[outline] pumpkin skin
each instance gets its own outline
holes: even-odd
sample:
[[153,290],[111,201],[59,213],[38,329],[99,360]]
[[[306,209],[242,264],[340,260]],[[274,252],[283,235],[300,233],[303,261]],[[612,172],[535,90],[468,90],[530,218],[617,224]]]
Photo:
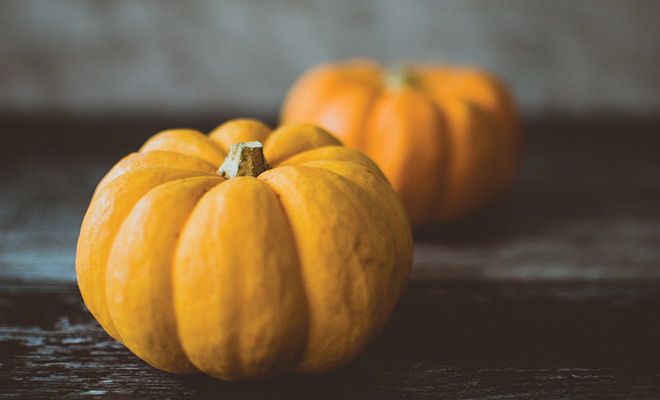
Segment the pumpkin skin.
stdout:
[[[119,161],[99,183],[83,221],[77,247],[76,266],[79,287],[88,309],[110,335],[154,367],[173,373],[203,372],[227,381],[265,378],[282,372],[319,373],[341,368],[359,355],[384,326],[406,286],[412,265],[412,234],[404,206],[375,163],[360,152],[344,147],[331,133],[310,124],[285,125],[273,131],[258,120],[236,119],[219,126],[207,135],[194,130],[177,129],[157,133],[138,150]],[[271,169],[258,175],[226,179],[217,173],[231,143],[260,141]]]
[[341,139],[346,146],[362,151],[379,165],[402,200],[414,225],[425,223],[444,223],[461,218],[496,204],[508,194],[518,174],[523,140],[519,114],[511,96],[503,84],[483,70],[450,65],[414,64],[404,68],[389,70],[370,60],[351,60],[345,62],[322,64],[303,74],[291,87],[282,106],[280,118],[283,124],[307,122],[323,127]]

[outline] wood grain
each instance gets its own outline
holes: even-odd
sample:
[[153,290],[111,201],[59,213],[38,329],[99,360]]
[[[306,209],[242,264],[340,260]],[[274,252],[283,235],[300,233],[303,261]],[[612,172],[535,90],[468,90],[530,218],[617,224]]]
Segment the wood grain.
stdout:
[[[28,119],[0,117],[0,130],[16,133],[0,145],[0,397],[45,398],[57,397],[198,398],[350,398],[591,399],[660,399],[660,163],[660,122],[656,120],[583,120],[545,119],[528,121],[528,155],[517,187],[502,206],[449,226],[427,226],[415,230],[415,259],[411,284],[382,335],[356,360],[343,370],[320,376],[284,376],[272,381],[230,384],[202,375],[176,376],[153,369],[107,335],[86,310],[75,283],[74,261],[78,230],[95,185],[112,164],[160,129],[182,125],[207,131],[221,121],[210,119]],[[104,134],[85,137],[89,129],[99,130]]]
[[656,317],[660,304],[660,287],[657,282],[589,283],[413,281],[387,328],[362,356],[341,371],[321,376],[284,376],[266,382],[228,383],[203,375],[172,375],[155,369],[140,360],[106,334],[85,309],[76,287],[69,284],[4,284],[0,286],[0,394],[30,398],[67,396],[75,398],[102,395],[113,398],[211,398],[371,398],[375,399],[428,398],[454,399],[459,398],[491,399],[622,398],[648,399],[660,397],[660,324]]

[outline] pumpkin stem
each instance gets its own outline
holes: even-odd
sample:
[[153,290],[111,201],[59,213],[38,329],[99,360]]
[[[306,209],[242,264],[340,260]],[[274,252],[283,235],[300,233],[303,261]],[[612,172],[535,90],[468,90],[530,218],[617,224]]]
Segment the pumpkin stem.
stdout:
[[231,179],[241,176],[247,176],[256,177],[270,168],[264,156],[262,143],[255,141],[253,142],[241,142],[231,145],[227,157],[218,171],[219,175],[227,179]]
[[419,83],[419,79],[414,73],[411,68],[405,65],[400,65],[386,71],[384,78],[386,87],[391,90],[396,90],[401,89],[407,87],[416,87]]

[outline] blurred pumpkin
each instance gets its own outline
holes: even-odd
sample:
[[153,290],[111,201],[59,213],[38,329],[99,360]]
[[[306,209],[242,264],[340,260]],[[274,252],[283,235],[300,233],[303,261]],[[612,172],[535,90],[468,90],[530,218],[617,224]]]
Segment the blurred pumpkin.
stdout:
[[323,64],[311,69],[298,79],[290,89],[281,109],[281,123],[309,122],[323,127],[340,138],[346,146],[360,150],[377,162],[401,198],[413,224],[448,222],[468,215],[497,203],[509,192],[517,176],[521,157],[522,138],[519,115],[511,96],[504,85],[485,71],[452,65],[413,64],[389,70],[374,62],[366,60],[352,60],[339,63]]
[[179,129],[164,131],[150,138],[139,151],[123,158],[100,182],[83,221],[77,248],[76,266],[79,286],[86,305],[106,331],[151,365],[173,373],[203,372],[225,380],[258,379],[289,370],[310,374],[337,369],[354,359],[383,328],[407,283],[412,263],[412,239],[408,219],[402,203],[374,162],[360,152],[342,146],[334,136],[311,124],[289,124],[274,131],[259,121],[242,119],[227,122],[206,135],[196,130]]

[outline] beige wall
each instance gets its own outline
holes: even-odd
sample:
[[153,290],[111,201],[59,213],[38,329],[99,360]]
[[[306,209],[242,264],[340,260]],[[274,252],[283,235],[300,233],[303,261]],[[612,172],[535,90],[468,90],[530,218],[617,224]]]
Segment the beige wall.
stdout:
[[553,112],[588,114],[597,112],[652,113],[660,112],[660,1],[656,0],[473,0],[451,1],[393,0],[333,1],[326,0],[174,1],[123,0],[109,1],[4,0],[0,2],[0,111],[59,111],[74,113],[153,111],[179,112],[225,110],[261,113],[275,111],[291,82],[308,67],[323,61],[361,56],[388,62],[400,59],[443,60],[480,65],[496,72],[510,83],[524,111],[529,114]]

